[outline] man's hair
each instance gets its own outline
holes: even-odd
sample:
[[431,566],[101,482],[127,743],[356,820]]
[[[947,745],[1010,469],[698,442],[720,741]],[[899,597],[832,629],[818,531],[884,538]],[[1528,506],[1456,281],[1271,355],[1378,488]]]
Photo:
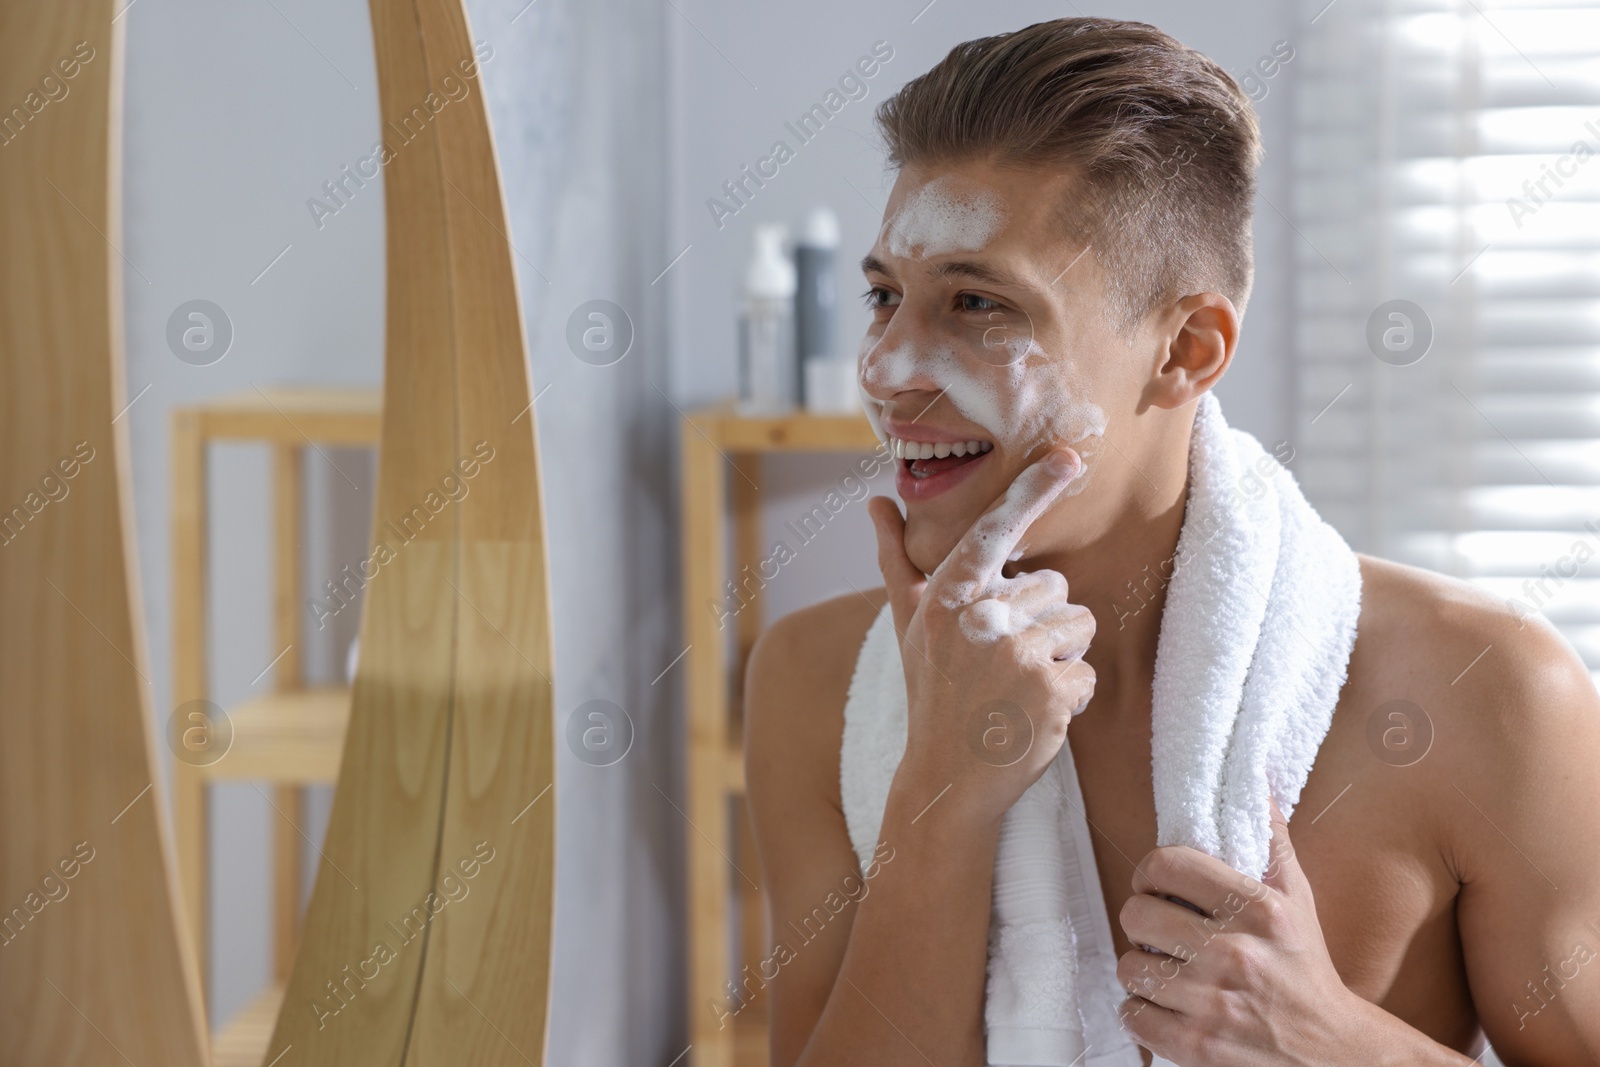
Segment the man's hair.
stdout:
[[1162,303],[1191,293],[1220,291],[1243,313],[1253,280],[1251,225],[1256,169],[1261,152],[1257,122],[1249,100],[1231,76],[1213,61],[1148,24],[1096,18],[1065,18],[959,44],[940,62],[879,105],[875,116],[893,168],[985,160],[1004,166],[1066,168],[1078,179],[1059,216],[1069,238],[1092,249],[1106,272],[1112,302],[1107,315],[1126,334]]

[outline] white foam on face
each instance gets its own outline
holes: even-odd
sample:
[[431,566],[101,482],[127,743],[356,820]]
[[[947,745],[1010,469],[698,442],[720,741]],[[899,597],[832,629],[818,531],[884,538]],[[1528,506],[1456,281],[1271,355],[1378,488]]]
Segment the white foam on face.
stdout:
[[908,389],[944,390],[944,397],[968,420],[983,428],[997,445],[1036,459],[1035,451],[1058,444],[1072,445],[1084,461],[1084,470],[1063,495],[1080,493],[1109,421],[1103,409],[1079,395],[1071,385],[1072,361],[1050,358],[1032,338],[1012,342],[1021,354],[1003,366],[959,352],[956,346],[946,341],[918,349],[907,343],[886,351],[869,336],[862,345],[859,377],[864,403],[876,434],[885,437],[879,420],[882,404],[867,391],[873,389],[879,397]]
[[[1030,328],[1026,336],[1014,336],[1004,344],[1010,360],[1001,366],[993,362],[993,350],[973,351],[972,344],[943,341],[884,349],[871,334],[864,338],[858,357],[858,383],[864,408],[878,439],[886,440],[881,421],[885,398],[900,390],[940,391],[964,418],[981,427],[995,444],[1031,460],[1053,445],[1070,444],[1084,462],[1082,472],[1063,493],[1072,496],[1084,489],[1108,421],[1102,408],[1077,394],[1071,360],[1049,355],[1034,341]],[[887,251],[898,257],[981,250],[1004,229],[1008,213],[1003,197],[982,186],[946,173],[922,185],[909,195],[882,235]]]
[[887,227],[885,246],[896,257],[911,257],[918,248],[924,258],[959,251],[976,251],[988,244],[1003,228],[1007,214],[1003,200],[988,190],[959,185],[953,175],[943,175],[924,184],[908,197]]
[[875,435],[882,442],[887,443],[888,437],[882,426],[881,420],[884,403],[871,394],[868,387],[876,385],[887,390],[906,388],[902,383],[910,382],[913,371],[909,346],[879,353],[877,340],[869,334],[863,341],[858,352],[858,390],[862,404]]

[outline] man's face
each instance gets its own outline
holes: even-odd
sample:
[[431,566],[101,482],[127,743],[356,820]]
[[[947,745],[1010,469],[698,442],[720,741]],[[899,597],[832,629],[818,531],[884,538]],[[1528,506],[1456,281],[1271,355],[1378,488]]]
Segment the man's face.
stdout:
[[896,486],[907,508],[906,550],[913,563],[930,574],[977,518],[1024,468],[1055,446],[1068,446],[1082,458],[1085,469],[1031,532],[1057,542],[1084,542],[1105,533],[1137,474],[1116,457],[1117,422],[1134,414],[1153,350],[1142,331],[1129,344],[1105,313],[1105,280],[1092,251],[1065,239],[1056,216],[1060,205],[1073,192],[1070,175],[965,163],[902,171],[890,198],[878,239],[864,263],[874,317],[860,350],[859,375],[864,404],[881,438],[952,453],[896,462]]

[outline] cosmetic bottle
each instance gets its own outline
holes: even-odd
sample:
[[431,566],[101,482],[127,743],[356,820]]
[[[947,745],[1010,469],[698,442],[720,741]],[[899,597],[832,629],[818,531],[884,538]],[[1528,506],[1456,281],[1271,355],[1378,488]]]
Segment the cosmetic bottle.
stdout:
[[740,327],[739,393],[737,411],[747,415],[773,414],[792,409],[799,399],[793,326],[796,279],[795,267],[782,248],[788,229],[781,223],[758,224],[754,234],[754,251],[746,271]]
[[836,259],[840,236],[837,216],[824,206],[811,211],[796,249],[798,288],[796,301],[797,343],[801,357],[802,395],[805,409],[813,414],[834,415],[859,413],[861,409],[856,360],[838,352],[836,326],[838,313]]
[[[840,237],[837,217],[829,208],[820,206],[810,211],[795,249],[797,284],[795,317],[801,393],[805,397],[805,364],[812,359],[836,359],[837,276],[836,257]],[[807,406],[813,401],[807,396]]]

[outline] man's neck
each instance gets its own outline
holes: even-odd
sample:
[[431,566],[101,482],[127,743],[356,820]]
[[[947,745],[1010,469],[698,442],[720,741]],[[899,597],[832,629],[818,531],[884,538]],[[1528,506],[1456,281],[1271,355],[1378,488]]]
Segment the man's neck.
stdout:
[[1067,578],[1070,602],[1088,607],[1096,619],[1096,632],[1085,659],[1097,672],[1096,699],[1101,706],[1120,707],[1127,701],[1147,702],[1154,676],[1157,646],[1167,590],[1176,561],[1177,545],[1183,522],[1187,480],[1187,447],[1177,454],[1183,458],[1167,472],[1151,471],[1158,489],[1133,502],[1098,540],[1067,551],[1047,552],[1027,562],[1026,569],[1045,567],[1058,570]]

